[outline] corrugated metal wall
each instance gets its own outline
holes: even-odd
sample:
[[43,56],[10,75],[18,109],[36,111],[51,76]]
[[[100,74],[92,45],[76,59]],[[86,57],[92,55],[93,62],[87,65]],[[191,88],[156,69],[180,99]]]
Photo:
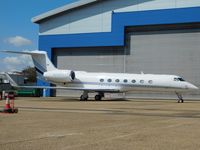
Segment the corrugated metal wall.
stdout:
[[78,70],[102,72],[122,72],[123,70],[123,64],[124,56],[123,58],[124,52],[123,47],[93,47],[89,48],[76,48],[58,49],[54,49],[53,53],[54,57],[54,61],[58,68],[74,70]]
[[87,6],[82,7],[73,11],[66,12],[56,16],[48,19],[40,23],[39,29],[39,33],[40,35],[63,34],[69,34],[86,33],[105,32],[109,32],[113,29],[111,29],[112,17],[112,11],[115,12],[128,12],[137,11],[165,9],[175,8],[194,7],[200,6],[200,1],[198,0],[103,0],[105,1],[100,1],[97,3]]
[[[130,51],[130,55],[126,55],[126,66],[125,68],[126,72],[136,73],[140,73],[142,70],[144,73],[167,74],[173,74],[182,76],[188,81],[200,87],[200,51],[199,47],[200,35],[200,30],[183,30],[161,31],[137,32],[129,33],[128,39],[130,42],[129,48],[126,50]],[[197,94],[198,92],[193,93],[189,93],[185,96],[189,96],[191,94]],[[149,95],[143,94],[144,97],[148,97]],[[165,94],[161,96],[165,97]]]
[[[170,74],[174,74],[184,76],[186,80],[191,82],[200,87],[200,51],[199,47],[200,35],[200,30],[195,29],[185,30],[174,30],[156,31],[134,32],[129,32],[127,35],[127,46],[123,48],[111,47],[88,48],[58,49],[53,50],[54,56],[54,61],[58,67],[64,69],[81,70],[103,72],[116,72],[139,73],[142,71],[145,73]],[[70,96],[70,94],[80,96],[80,93],[65,92],[61,91],[57,91],[57,96],[64,95]],[[142,95],[145,97],[148,97],[147,93]],[[127,95],[133,97],[135,95]]]
[[[61,69],[68,69],[76,71],[77,70],[87,71],[94,72],[123,72],[124,64],[124,52],[123,47],[91,47],[89,48],[76,48],[58,49],[54,49],[53,51],[54,61],[56,66]],[[65,96],[63,95],[70,96],[80,96],[81,93],[76,91],[75,92],[71,91],[69,91],[57,90],[56,95],[59,96]]]

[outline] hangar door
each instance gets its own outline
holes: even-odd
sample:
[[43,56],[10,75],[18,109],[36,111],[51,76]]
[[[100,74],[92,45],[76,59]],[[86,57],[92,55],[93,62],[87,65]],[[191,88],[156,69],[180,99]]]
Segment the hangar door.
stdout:
[[[81,70],[103,72],[119,72],[136,73],[145,72],[143,73],[170,74],[181,75],[187,80],[196,85],[200,88],[200,30],[196,29],[191,29],[179,30],[150,31],[140,32],[142,31],[136,31],[127,33],[126,38],[126,47],[99,47],[90,48],[54,49],[53,52],[54,57],[54,61],[58,68],[76,70]],[[82,94],[77,92],[71,92],[57,90],[56,96],[78,96],[78,97]],[[142,96],[146,97],[151,96],[147,93],[143,93]],[[128,94],[126,96],[135,97],[135,94]],[[152,97],[156,97],[155,93]],[[165,96],[165,94],[160,96]]]
[[[169,74],[173,74],[183,76],[187,80],[196,85],[200,88],[200,30],[196,29],[187,29],[183,30],[154,31],[138,32],[132,32],[128,33],[127,38],[127,43],[129,43],[127,50],[129,54],[126,57],[126,66],[125,68],[126,72],[136,73],[140,73],[142,70],[144,73]],[[197,94],[196,92],[188,94],[188,96],[192,94]]]

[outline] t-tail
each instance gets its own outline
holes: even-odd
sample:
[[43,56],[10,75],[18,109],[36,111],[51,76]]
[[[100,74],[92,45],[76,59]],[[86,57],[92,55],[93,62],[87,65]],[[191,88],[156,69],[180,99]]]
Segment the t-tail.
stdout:
[[54,66],[50,60],[47,55],[47,52],[43,51],[39,51],[37,50],[35,51],[25,51],[21,52],[17,51],[0,51],[3,52],[8,53],[23,54],[30,55],[32,58],[37,74],[37,78],[41,79],[39,80],[44,80],[45,82],[56,83],[63,83],[65,84],[71,82],[75,79],[75,72],[71,70],[64,70],[58,69]]
[[37,76],[41,79],[43,79],[43,76],[45,72],[57,70],[57,69],[52,63],[49,59],[46,52],[45,51],[41,51],[35,50],[37,51],[25,51],[21,52],[17,51],[4,51],[2,52],[10,53],[21,54],[25,54],[30,55],[33,61],[37,74]]

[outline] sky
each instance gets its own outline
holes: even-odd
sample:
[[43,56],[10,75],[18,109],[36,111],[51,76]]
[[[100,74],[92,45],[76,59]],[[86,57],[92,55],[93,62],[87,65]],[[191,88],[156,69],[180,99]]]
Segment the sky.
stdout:
[[[0,3],[0,51],[7,50],[23,51],[24,50],[34,50],[38,49],[38,34],[39,28],[38,24],[32,23],[30,19],[48,11],[78,0],[1,0]],[[29,56],[23,55],[15,55],[0,53],[0,72],[7,71],[20,71],[25,68],[29,66],[33,66],[32,62]]]

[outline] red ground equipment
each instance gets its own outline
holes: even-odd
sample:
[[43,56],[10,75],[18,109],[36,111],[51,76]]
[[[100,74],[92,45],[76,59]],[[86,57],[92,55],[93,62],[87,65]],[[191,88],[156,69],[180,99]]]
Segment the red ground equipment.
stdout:
[[6,101],[5,106],[3,112],[6,113],[18,113],[18,108],[15,108],[14,105],[14,92],[9,92],[6,96]]

